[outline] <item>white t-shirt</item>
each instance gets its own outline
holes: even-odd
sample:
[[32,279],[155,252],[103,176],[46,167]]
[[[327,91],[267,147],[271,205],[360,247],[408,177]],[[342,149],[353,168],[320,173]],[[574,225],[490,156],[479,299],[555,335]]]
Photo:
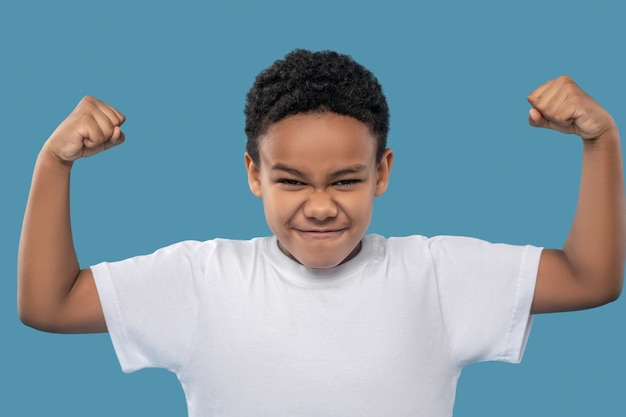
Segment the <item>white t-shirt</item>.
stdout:
[[186,241],[162,249],[152,254],[113,263],[103,263],[92,267],[111,338],[123,370],[128,373],[146,367],[166,368],[177,374],[186,396],[189,416],[286,417],[451,416],[457,381],[463,366],[479,361],[492,360],[520,362],[531,324],[530,310],[541,248],[493,244],[471,238],[414,236],[387,239],[377,235],[365,236],[360,254],[345,264],[326,270],[313,270],[296,263],[280,251],[275,237],[238,241],[218,239],[204,242]]

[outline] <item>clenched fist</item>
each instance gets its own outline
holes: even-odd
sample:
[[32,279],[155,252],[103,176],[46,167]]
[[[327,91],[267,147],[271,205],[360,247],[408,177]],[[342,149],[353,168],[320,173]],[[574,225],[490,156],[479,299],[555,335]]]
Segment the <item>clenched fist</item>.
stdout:
[[616,128],[615,124],[610,114],[576,84],[569,76],[564,75],[547,82],[540,86],[528,96],[528,100],[532,107],[529,112],[529,122],[532,126],[552,129],[565,133],[578,134],[582,139],[590,141],[597,139],[606,132]]
[[81,157],[88,157],[120,144],[124,141],[125,137],[121,127],[125,120],[124,116],[113,107],[91,96],[85,96],[69,116],[57,127],[46,143],[45,148],[61,161],[66,163],[70,163]]

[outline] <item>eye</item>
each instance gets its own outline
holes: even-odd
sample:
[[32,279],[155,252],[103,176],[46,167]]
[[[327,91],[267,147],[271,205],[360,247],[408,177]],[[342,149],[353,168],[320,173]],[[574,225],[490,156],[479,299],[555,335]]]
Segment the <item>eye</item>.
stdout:
[[302,182],[294,179],[286,178],[279,178],[276,182],[289,188],[297,188],[306,185]]
[[337,187],[344,189],[353,187],[357,185],[363,181],[359,179],[342,179],[344,180],[337,181],[333,184]]

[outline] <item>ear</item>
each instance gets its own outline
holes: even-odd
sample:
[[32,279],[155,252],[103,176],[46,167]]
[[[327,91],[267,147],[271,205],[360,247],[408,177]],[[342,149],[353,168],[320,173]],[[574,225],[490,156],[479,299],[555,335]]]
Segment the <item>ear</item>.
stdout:
[[249,154],[245,152],[244,158],[245,166],[247,171],[249,188],[254,195],[260,198],[262,197],[261,188],[260,169],[253,161]]
[[381,160],[377,168],[377,176],[375,196],[377,197],[383,194],[386,190],[388,186],[391,168],[392,166],[394,154],[392,149],[386,149],[382,156]]

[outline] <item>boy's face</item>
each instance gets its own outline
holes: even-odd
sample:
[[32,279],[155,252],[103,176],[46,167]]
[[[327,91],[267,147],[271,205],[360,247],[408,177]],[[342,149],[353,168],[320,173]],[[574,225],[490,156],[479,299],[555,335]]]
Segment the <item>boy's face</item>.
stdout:
[[263,200],[265,214],[268,225],[278,239],[280,249],[296,261],[310,268],[329,268],[339,265],[358,253],[361,241],[370,223],[374,197],[381,195],[386,190],[393,157],[391,149],[386,151],[380,163],[376,162],[376,142],[367,125],[351,117],[328,112],[300,114],[288,117],[272,125],[259,142],[260,166],[256,166],[247,154],[245,158],[251,192]]

